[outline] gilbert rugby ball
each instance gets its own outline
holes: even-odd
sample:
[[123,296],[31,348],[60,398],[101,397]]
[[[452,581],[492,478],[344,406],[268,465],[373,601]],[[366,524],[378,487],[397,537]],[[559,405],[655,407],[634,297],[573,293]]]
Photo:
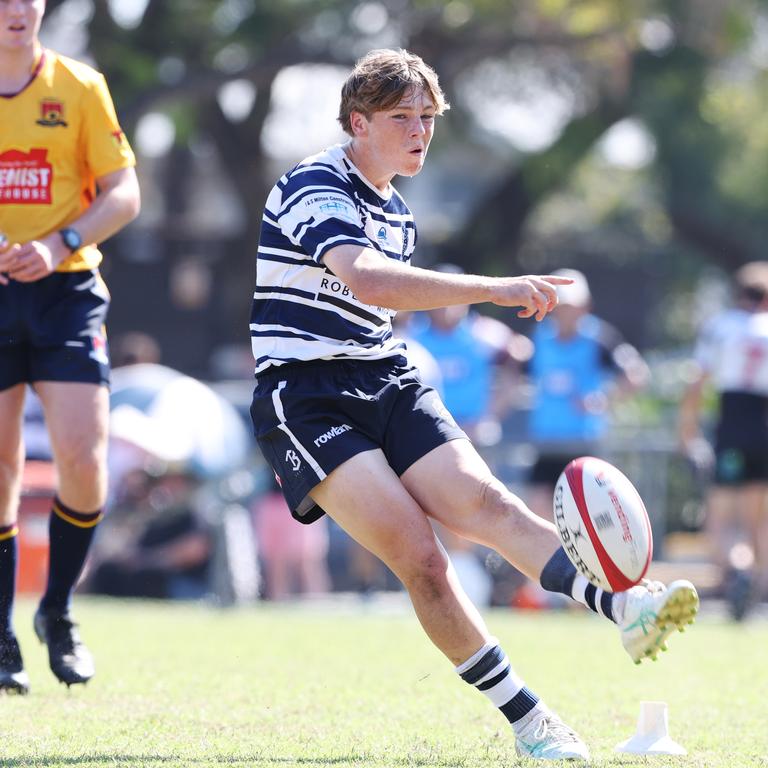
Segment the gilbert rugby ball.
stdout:
[[637,584],[645,576],[652,557],[652,532],[646,509],[636,489],[624,474],[608,462],[594,457],[582,457],[571,461],[561,474],[557,482],[553,501],[554,521],[564,549],[576,568],[594,585],[609,592],[623,591]]

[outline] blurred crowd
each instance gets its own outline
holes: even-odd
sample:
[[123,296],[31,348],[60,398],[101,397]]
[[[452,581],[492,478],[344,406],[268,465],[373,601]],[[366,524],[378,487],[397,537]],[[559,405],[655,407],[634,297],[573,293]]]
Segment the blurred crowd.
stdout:
[[[328,519],[304,526],[292,518],[278,486],[255,447],[248,418],[250,391],[247,373],[236,389],[202,383],[162,365],[162,352],[153,338],[133,332],[112,341],[114,372],[111,395],[110,500],[79,590],[122,598],[209,599],[221,604],[356,592],[363,596],[400,588],[391,572]],[[594,314],[592,292],[585,276],[574,270],[558,271],[574,282],[560,290],[560,304],[528,339],[503,322],[463,305],[421,313],[400,313],[396,328],[407,343],[410,360],[436,390],[496,473],[523,495],[537,514],[551,519],[553,486],[570,459],[587,454],[613,459],[616,408],[641,394],[651,378],[643,356],[613,327]],[[696,545],[688,549],[710,567],[709,583],[698,583],[705,596],[724,598],[733,618],[742,619],[767,596],[768,530],[765,505],[768,480],[768,440],[765,401],[768,390],[768,264],[752,264],[735,275],[733,308],[709,321],[690,356],[687,387],[680,405],[679,442],[665,449],[683,467],[689,499],[664,499],[672,504],[698,503],[703,511],[691,520],[655,520],[654,535],[666,536],[682,529]],[[546,608],[564,605],[494,554],[438,527],[438,533],[469,596],[478,604]],[[21,524],[35,516],[34,498],[45,493],[45,482],[31,482],[35,467],[51,462],[42,414],[35,397],[29,396],[24,420],[28,468]],[[657,539],[656,551],[673,558],[675,554]],[[747,379],[733,380],[740,365]],[[437,269],[454,271],[453,265],[437,265]]]

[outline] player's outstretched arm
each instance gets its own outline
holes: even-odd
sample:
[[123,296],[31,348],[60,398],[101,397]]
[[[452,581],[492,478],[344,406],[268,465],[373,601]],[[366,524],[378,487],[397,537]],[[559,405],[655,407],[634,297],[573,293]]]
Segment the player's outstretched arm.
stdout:
[[540,320],[557,304],[556,286],[571,283],[570,278],[547,275],[529,275],[517,277],[492,277],[476,275],[445,273],[409,266],[385,257],[372,249],[344,244],[330,250],[324,255],[324,262],[329,269],[346,283],[358,299],[368,304],[398,310],[427,310],[451,305],[490,302],[503,306],[521,307],[518,316]]

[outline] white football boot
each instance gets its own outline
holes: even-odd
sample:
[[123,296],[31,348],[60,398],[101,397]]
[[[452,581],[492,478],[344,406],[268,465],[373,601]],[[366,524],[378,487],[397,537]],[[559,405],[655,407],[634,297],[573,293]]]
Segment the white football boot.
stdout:
[[686,626],[693,623],[699,607],[699,600],[697,592],[693,584],[686,580],[675,580],[666,587],[661,582],[646,582],[635,586],[625,592],[623,615],[618,624],[623,646],[636,665],[646,658],[656,660],[659,652],[668,650],[666,641],[675,630],[683,632]]
[[518,756],[542,760],[563,760],[572,759],[589,760],[589,752],[587,747],[575,732],[571,729],[556,715],[550,711],[536,709],[530,715],[530,720],[516,732],[516,751]]

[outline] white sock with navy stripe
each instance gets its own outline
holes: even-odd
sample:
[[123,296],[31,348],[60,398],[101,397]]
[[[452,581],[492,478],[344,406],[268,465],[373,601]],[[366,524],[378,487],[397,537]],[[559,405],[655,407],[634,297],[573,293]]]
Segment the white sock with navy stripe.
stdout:
[[583,575],[577,574],[574,579],[571,591],[571,595],[574,600],[584,605],[588,608],[596,613],[605,617],[615,622],[621,618],[614,615],[613,593],[606,592],[590,583]]
[[544,705],[534,693],[526,687],[524,682],[513,670],[504,652],[495,638],[491,638],[484,646],[463,663],[456,667],[457,672],[465,682],[473,685],[486,695],[516,729],[528,722],[530,718],[526,717],[534,708],[544,710]]

